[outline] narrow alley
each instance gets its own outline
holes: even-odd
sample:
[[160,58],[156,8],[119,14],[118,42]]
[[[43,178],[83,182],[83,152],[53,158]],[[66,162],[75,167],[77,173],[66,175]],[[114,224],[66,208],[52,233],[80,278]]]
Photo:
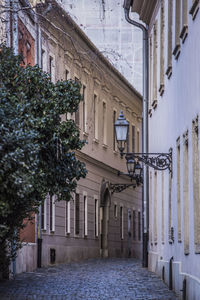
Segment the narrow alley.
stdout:
[[55,299],[59,300],[70,299],[74,300],[79,299],[89,300],[90,299],[110,299],[121,300],[125,299],[142,300],[173,300],[177,299],[173,292],[169,291],[168,288],[157,276],[141,266],[141,262],[135,259],[93,259],[77,263],[71,263],[40,269],[35,272],[25,273],[18,275],[15,280],[8,281],[0,285],[0,300],[30,300],[34,299],[41,300],[51,300]]

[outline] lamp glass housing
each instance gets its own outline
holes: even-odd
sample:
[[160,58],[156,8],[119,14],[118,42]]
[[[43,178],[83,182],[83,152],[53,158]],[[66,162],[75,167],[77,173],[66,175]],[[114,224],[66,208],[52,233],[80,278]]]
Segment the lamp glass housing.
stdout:
[[135,162],[134,171],[135,175],[139,177],[141,177],[142,173],[142,168],[139,162],[137,162],[136,164]]
[[116,138],[119,148],[120,149],[124,149],[126,141],[127,141],[127,137],[128,133],[129,123],[125,118],[123,114],[123,110],[122,112],[121,110],[120,115],[114,125],[115,129],[115,134]]
[[128,160],[127,161],[127,169],[129,174],[132,175],[134,174],[135,167],[135,163],[134,159],[130,159]]

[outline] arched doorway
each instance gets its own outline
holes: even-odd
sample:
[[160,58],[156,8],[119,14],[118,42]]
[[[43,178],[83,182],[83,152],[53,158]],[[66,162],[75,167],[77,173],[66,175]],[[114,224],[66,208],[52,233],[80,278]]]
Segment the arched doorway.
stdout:
[[108,241],[109,221],[109,212],[110,208],[111,198],[109,190],[109,183],[104,181],[102,183],[100,195],[100,211],[101,231],[101,244],[100,246],[101,256],[104,258],[108,257],[109,254],[108,249]]

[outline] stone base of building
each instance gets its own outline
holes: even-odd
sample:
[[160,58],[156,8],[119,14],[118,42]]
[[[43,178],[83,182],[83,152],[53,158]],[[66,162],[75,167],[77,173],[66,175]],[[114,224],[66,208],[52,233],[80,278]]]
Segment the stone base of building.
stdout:
[[172,276],[170,279],[170,261],[166,261],[160,258],[158,254],[154,252],[150,252],[149,255],[149,270],[156,273],[159,277],[161,277],[166,284],[170,287],[170,284],[172,284],[172,288],[179,297],[180,300],[186,299],[193,300],[197,300],[199,299],[200,291],[200,279],[196,277],[191,274],[185,273],[182,272],[182,263],[179,261],[173,261],[172,259]]

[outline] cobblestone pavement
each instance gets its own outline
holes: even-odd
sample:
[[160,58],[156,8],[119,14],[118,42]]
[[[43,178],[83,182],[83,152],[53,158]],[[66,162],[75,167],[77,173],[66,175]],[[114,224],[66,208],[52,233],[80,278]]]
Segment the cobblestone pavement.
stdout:
[[145,300],[174,300],[178,299],[156,275],[141,267],[141,262],[134,259],[94,259],[77,263],[71,263],[45,268],[39,269],[35,272],[19,274],[15,280],[0,283],[0,300],[30,300],[34,299],[41,300],[49,300],[82,299],[86,300],[103,299],[124,300],[122,299]]

